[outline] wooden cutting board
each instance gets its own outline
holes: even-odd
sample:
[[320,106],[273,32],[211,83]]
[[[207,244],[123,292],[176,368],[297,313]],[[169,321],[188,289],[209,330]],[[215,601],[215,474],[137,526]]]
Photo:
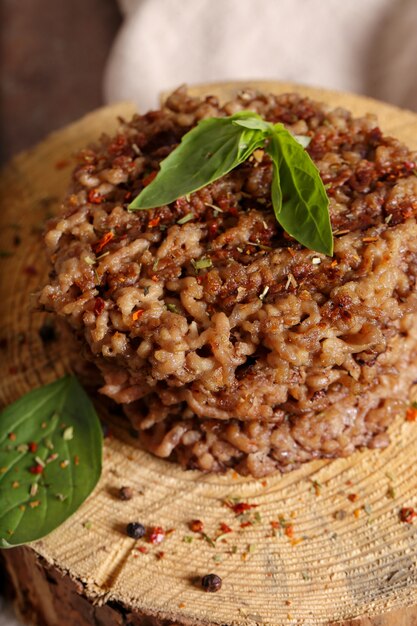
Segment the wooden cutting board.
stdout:
[[[152,616],[164,617],[178,624],[244,626],[319,625],[340,623],[344,625],[410,626],[417,623],[417,526],[399,522],[400,507],[417,505],[417,424],[406,423],[401,415],[390,430],[392,445],[384,451],[361,451],[345,460],[313,462],[286,476],[275,475],[263,480],[239,477],[235,472],[212,476],[180,469],[134,447],[133,442],[113,436],[106,439],[103,477],[95,491],[75,516],[44,540],[32,544],[35,551],[85,583],[88,594],[97,601],[117,600]],[[36,294],[46,280],[48,270],[40,234],[44,219],[59,210],[59,201],[68,186],[73,153],[105,132],[114,132],[118,115],[129,117],[135,108],[129,104],[120,104],[98,110],[47,138],[44,142],[14,159],[1,174],[0,284],[1,316],[0,339],[0,402],[4,406],[36,386],[50,382],[79,362],[71,351],[71,337],[61,329],[56,341],[43,342],[38,334],[46,316],[36,311]],[[277,92],[297,90],[316,99],[351,109],[356,114],[377,113],[382,129],[417,149],[417,115],[362,97],[280,83],[259,82],[260,89]],[[130,520],[173,530],[160,546],[136,543],[123,532]],[[247,514],[253,525],[246,525],[223,503],[228,497],[258,505]],[[208,537],[216,537],[222,521],[234,530],[213,543],[188,529],[188,523],[196,518],[202,520]],[[211,571],[223,577],[222,591],[207,595],[195,581]],[[192,94],[216,93],[226,100],[242,83],[193,87]],[[134,488],[135,498],[123,503],[114,495],[122,484]],[[270,525],[281,517],[292,530],[274,529]],[[136,550],[139,545],[147,547],[146,554]]]

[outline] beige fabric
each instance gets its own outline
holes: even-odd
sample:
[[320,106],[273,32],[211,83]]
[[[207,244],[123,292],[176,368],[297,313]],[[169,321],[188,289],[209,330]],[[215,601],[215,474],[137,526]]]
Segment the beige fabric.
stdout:
[[125,19],[110,56],[105,77],[105,93],[108,101],[132,99],[144,110],[156,106],[159,93],[183,83],[198,83],[206,81],[261,79],[291,80],[300,83],[367,94],[417,111],[417,77],[416,72],[417,46],[417,0],[268,0],[119,0]]

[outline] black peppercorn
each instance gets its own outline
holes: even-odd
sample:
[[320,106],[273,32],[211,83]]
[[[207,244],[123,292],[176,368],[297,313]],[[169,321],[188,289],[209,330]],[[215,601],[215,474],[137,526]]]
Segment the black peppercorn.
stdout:
[[120,500],[126,501],[132,499],[134,494],[133,490],[130,487],[124,486],[119,489],[119,496]]
[[216,592],[220,590],[222,586],[222,579],[218,575],[214,574],[209,574],[202,577],[201,584],[204,590],[208,592]]
[[139,539],[143,537],[146,533],[146,530],[144,526],[140,523],[136,522],[132,522],[127,525],[126,530],[128,536],[134,539]]

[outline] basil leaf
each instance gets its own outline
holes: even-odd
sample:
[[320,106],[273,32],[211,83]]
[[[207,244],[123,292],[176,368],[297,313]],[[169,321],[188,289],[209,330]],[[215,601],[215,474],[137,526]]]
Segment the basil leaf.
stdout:
[[33,390],[5,409],[0,415],[0,547],[7,548],[39,539],[54,530],[79,508],[98,482],[101,473],[102,457],[102,433],[101,426],[91,401],[75,377],[67,376],[47,386]]
[[236,114],[236,116],[239,115],[238,119],[235,118],[233,122],[236,125],[244,127],[249,129],[262,131],[263,132],[269,133],[271,128],[272,124],[264,121],[258,114],[252,113],[250,117],[242,117],[241,112]]
[[160,170],[155,178],[139,195],[129,206],[129,210],[154,208],[167,204],[179,198],[195,191],[218,179],[246,160],[255,149],[263,145],[264,135],[258,130],[239,126],[233,122],[251,119],[255,114],[246,110],[226,118],[211,118],[203,120],[194,128],[184,135],[180,144],[167,158],[162,161]]
[[[275,124],[266,149],[273,162],[274,174],[272,196],[274,212],[277,220],[287,233],[308,248],[329,255],[333,255],[333,239],[328,208],[329,201],[318,171],[312,160],[302,147],[281,124]],[[276,183],[280,184],[280,192],[276,188]]]

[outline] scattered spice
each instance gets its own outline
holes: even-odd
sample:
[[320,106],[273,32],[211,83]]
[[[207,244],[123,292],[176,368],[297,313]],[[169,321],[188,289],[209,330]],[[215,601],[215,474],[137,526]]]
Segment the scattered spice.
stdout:
[[193,220],[195,216],[194,215],[194,214],[190,212],[183,217],[177,221],[177,224],[181,225],[185,224],[191,220]]
[[32,497],[36,496],[39,487],[38,483],[33,483],[30,488],[29,493],[30,496]]
[[19,481],[14,481],[12,484],[12,488],[15,489],[19,488],[20,484]]
[[168,303],[166,306],[169,311],[178,314],[179,312],[179,311],[176,305],[177,304],[172,303]]
[[222,522],[219,525],[220,531],[221,529],[222,534],[225,534],[233,532],[231,528],[226,523]]
[[93,249],[96,254],[102,251],[105,246],[114,238],[114,233],[111,231],[109,231],[97,242],[93,245]]
[[41,501],[37,500],[35,501],[33,501],[29,502],[30,509],[31,508],[37,508],[41,503]]
[[192,532],[200,533],[203,532],[204,528],[204,525],[202,521],[197,519],[196,520],[192,520],[189,524],[189,527]]
[[35,442],[30,442],[28,445],[28,450],[32,453],[36,453],[38,449],[38,444]]
[[69,460],[65,459],[67,460],[63,460],[60,464],[60,466],[62,469],[66,469],[69,465]]
[[355,493],[350,493],[352,494],[348,494],[347,498],[352,502],[356,502],[357,501],[359,496]]
[[158,216],[154,218],[150,220],[149,219],[148,226],[150,228],[154,228],[158,226],[160,222],[160,216]]
[[105,308],[105,301],[101,297],[97,297],[95,300],[94,307],[94,313],[97,318],[104,310]]
[[140,546],[136,548],[137,551],[143,554],[147,554],[148,552],[148,548],[145,546]]
[[128,536],[134,539],[139,539],[145,536],[146,532],[144,525],[138,522],[132,522],[128,524],[126,528],[126,532]]
[[13,432],[12,432],[8,434],[8,439],[11,441],[15,441],[16,439],[16,434]]
[[90,189],[87,194],[88,202],[89,202],[93,204],[100,204],[104,201],[104,197],[101,195],[97,189]]
[[399,514],[400,521],[406,523],[411,524],[416,516],[417,516],[417,514],[413,507],[404,507],[400,509]]
[[408,421],[412,422],[417,421],[417,403],[413,402],[406,412],[406,421]]
[[259,299],[262,300],[265,298],[269,290],[269,286],[265,286],[261,294],[259,295]]
[[120,500],[125,501],[131,500],[133,498],[134,494],[133,489],[127,486],[122,486],[119,490],[118,495]]
[[186,543],[191,544],[193,541],[193,537],[188,535],[187,535],[183,537],[183,542]]
[[212,593],[216,592],[220,590],[222,586],[222,579],[218,575],[214,574],[209,574],[204,576],[201,580],[201,585],[206,592],[210,592]]
[[165,538],[166,533],[165,532],[162,527],[157,526],[152,528],[151,528],[149,532],[148,539],[149,543],[154,544],[158,544],[162,542]]
[[42,474],[43,472],[43,466],[39,464],[38,464],[29,468],[30,473],[35,474],[33,475]]
[[143,315],[144,311],[144,309],[139,309],[132,313],[132,319],[133,321],[137,321]]
[[197,261],[193,259],[192,258],[191,263],[196,271],[198,271],[202,269],[206,269],[210,267],[212,267],[212,260],[208,258],[202,258],[198,260]]
[[204,539],[211,547],[216,548],[215,543],[205,532],[201,533]]
[[92,522],[89,520],[87,520],[87,521],[83,523],[83,527],[88,530],[91,530],[92,526]]
[[163,551],[158,551],[156,554],[156,558],[159,560],[163,559],[165,555],[165,552]]
[[312,488],[314,493],[317,497],[321,495],[322,486],[320,482],[316,480],[312,480]]
[[259,506],[255,504],[251,504],[244,502],[234,502],[229,500],[225,500],[227,501],[224,501],[224,505],[231,509],[238,516],[250,510],[258,507]]

